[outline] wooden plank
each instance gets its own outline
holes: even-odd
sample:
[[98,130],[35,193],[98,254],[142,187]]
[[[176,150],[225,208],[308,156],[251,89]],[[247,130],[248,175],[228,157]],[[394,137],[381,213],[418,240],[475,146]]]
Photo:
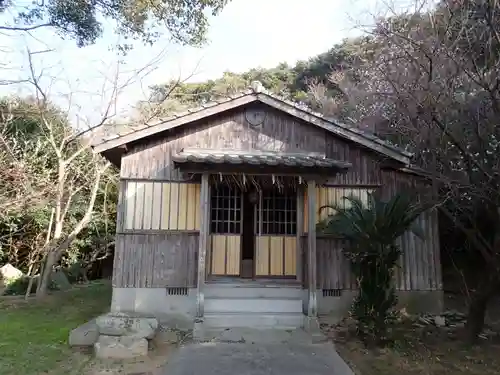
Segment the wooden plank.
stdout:
[[193,184],[187,184],[187,201],[186,206],[187,204],[186,211],[186,230],[192,230],[196,229],[196,207],[199,206],[198,202],[196,199],[196,193],[197,185]]
[[116,231],[117,233],[123,231],[125,227],[126,211],[126,194],[127,185],[126,181],[120,180],[119,185],[119,192],[117,206],[116,211],[117,209],[117,218]]
[[151,230],[160,230],[160,224],[162,212],[162,184],[158,182],[154,182],[153,189],[152,211]]
[[241,235],[232,235],[227,237],[227,261],[226,275],[231,275],[235,276],[240,274],[240,265],[241,243]]
[[316,242],[316,224],[315,220],[316,216],[316,184],[314,180],[310,180],[308,183],[308,317],[317,317],[317,294],[316,287],[317,283]]
[[[190,249],[194,249],[194,251],[188,251],[188,269],[193,272],[189,272],[187,280],[189,285],[196,286],[197,282],[198,263],[197,265],[199,246],[199,235],[190,235],[188,244]],[[206,267],[207,271],[211,267]],[[209,264],[207,260],[205,264]],[[208,254],[208,248],[207,250],[207,256]]]
[[437,290],[443,290],[442,277],[441,259],[440,254],[440,246],[438,225],[438,221],[437,210],[433,209],[429,214],[433,229],[432,232],[433,233],[432,240],[434,251],[433,250],[434,256],[434,262],[436,270],[436,280]]
[[[201,208],[198,204],[196,207],[195,221],[195,225],[194,229],[198,229],[198,231],[201,227]],[[201,185],[197,184],[196,184],[195,197],[195,202],[199,202],[200,201],[200,197]],[[210,208],[210,201],[209,203],[209,210]]]
[[136,192],[136,186],[137,186],[136,182],[128,181],[126,184],[126,206],[125,229],[133,229],[134,227],[135,208]]
[[144,182],[137,182],[136,189],[136,198],[135,205],[134,220],[133,229],[142,229],[144,206]]
[[288,236],[284,238],[284,247],[285,267],[284,274],[287,276],[297,276],[297,241],[295,237]]
[[413,284],[412,276],[414,272],[413,268],[414,260],[414,249],[411,248],[409,237],[411,233],[405,232],[403,236],[403,248],[405,249],[404,256],[404,267],[405,283],[404,290],[412,290]]
[[430,290],[437,290],[436,275],[436,268],[434,252],[435,251],[434,240],[434,235],[432,222],[432,218],[428,211],[424,215],[425,219],[424,220],[425,226],[423,229],[426,234],[425,242],[426,240],[426,248],[428,257],[429,267],[429,274],[428,274]]
[[225,275],[225,268],[226,248],[226,244],[227,236],[223,235],[212,235],[211,240],[212,274],[217,275]]
[[179,183],[179,193],[178,216],[178,225],[177,229],[179,230],[183,230],[188,229],[187,224],[187,219],[188,199],[187,192],[188,184],[183,183]]
[[304,224],[304,190],[301,186],[297,190],[297,222],[296,245],[296,275],[299,282],[303,282],[303,252],[302,239]]
[[308,189],[304,189],[303,208],[304,219],[303,222],[303,233],[307,233],[308,232],[309,218],[308,199]]
[[200,204],[202,216],[201,222],[200,233],[198,256],[197,279],[197,318],[203,318],[204,314],[204,293],[206,269],[206,256],[209,238],[209,225],[210,227],[209,218],[210,220],[209,203],[210,195],[209,176],[208,172],[202,175],[202,191],[200,195]]
[[320,213],[319,211],[321,207],[329,204],[332,203],[328,201],[328,192],[329,188],[322,187],[318,189],[319,191],[319,197],[317,211],[318,211],[319,221],[321,221],[327,218],[328,212],[327,210],[322,210]]
[[162,212],[161,225],[161,229],[167,230],[170,229],[170,203],[171,183],[163,183],[162,185],[163,189],[162,194]]
[[171,183],[170,202],[170,212],[169,229],[172,230],[177,230],[179,229],[178,225],[179,211],[179,183]]
[[147,230],[152,230],[151,225],[153,210],[153,183],[147,181],[144,185],[144,207],[143,222],[142,229]]
[[428,238],[428,234],[426,222],[424,213],[418,218],[418,222],[424,233],[424,238],[415,237],[416,244],[419,248],[421,263],[422,263],[421,272],[421,290],[431,290],[430,280],[429,273],[431,266],[429,260],[429,254],[431,253],[430,244],[431,244]]
[[256,249],[255,272],[256,276],[265,276],[269,275],[270,271],[269,256],[269,247],[270,249],[269,241],[269,237],[265,236],[258,236],[256,243],[257,247]]
[[122,263],[123,255],[123,235],[117,234],[116,239],[114,255],[113,263],[112,284],[113,287],[118,287],[122,285],[122,277],[124,268]]
[[282,236],[270,236],[269,242],[270,252],[270,276],[282,276],[284,273],[284,269],[283,248],[284,240]]
[[321,189],[318,185],[315,190],[315,195],[316,199],[315,200],[314,210],[315,216],[314,214],[316,224],[319,223],[320,219],[319,209],[318,198],[320,195]]

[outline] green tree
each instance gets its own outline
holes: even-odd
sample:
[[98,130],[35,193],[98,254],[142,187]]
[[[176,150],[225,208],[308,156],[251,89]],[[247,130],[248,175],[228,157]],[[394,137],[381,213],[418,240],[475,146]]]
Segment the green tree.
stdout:
[[0,12],[13,14],[12,25],[0,25],[0,30],[27,31],[43,27],[53,27],[61,36],[75,39],[78,46],[93,44],[103,33],[103,19],[112,20],[116,26],[116,33],[126,38],[140,39],[147,43],[153,43],[160,35],[160,27],[164,27],[171,35],[174,40],[183,44],[196,45],[202,44],[205,40],[208,25],[207,12],[217,15],[230,0],[181,0],[152,1],[136,0],[131,1],[111,0],[85,1],[81,0],[50,0],[21,5],[15,0],[0,1]]

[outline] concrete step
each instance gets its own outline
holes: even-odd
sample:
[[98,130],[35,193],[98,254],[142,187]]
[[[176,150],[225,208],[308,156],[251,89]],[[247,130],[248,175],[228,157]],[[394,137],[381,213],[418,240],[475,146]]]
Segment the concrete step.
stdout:
[[211,297],[205,299],[205,312],[210,313],[218,313],[216,312],[228,313],[232,312],[239,313],[302,313],[303,309],[302,303],[302,299],[296,298],[215,298]]
[[238,284],[219,284],[213,285],[206,285],[204,290],[205,298],[295,298],[302,299],[303,291],[300,287],[285,287],[281,286],[279,287],[245,286]]
[[294,329],[303,327],[304,323],[304,315],[301,313],[274,314],[270,313],[205,313],[204,320],[204,325],[208,328],[224,328],[245,327],[262,329],[266,328],[281,329]]

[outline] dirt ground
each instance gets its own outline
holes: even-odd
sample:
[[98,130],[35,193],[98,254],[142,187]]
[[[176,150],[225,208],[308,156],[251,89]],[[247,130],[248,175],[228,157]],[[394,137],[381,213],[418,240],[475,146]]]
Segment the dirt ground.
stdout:
[[[367,349],[355,336],[352,323],[347,320],[335,326],[323,321],[322,327],[325,333],[334,343],[339,353],[349,364],[356,375],[491,375],[499,373],[500,363],[500,303],[497,299],[489,308],[486,321],[485,334],[475,346],[469,346],[460,341],[460,330],[464,327],[462,322],[446,327],[438,327],[433,324],[424,324],[415,317],[408,317],[392,327],[392,335],[394,342],[388,347],[380,349]],[[466,304],[461,296],[448,296],[445,302],[447,311],[453,310],[458,313],[465,312]]]
[[133,360],[122,361],[104,360],[100,360],[93,357],[91,351],[73,352],[71,360],[63,367],[73,367],[71,363],[80,365],[74,366],[75,372],[72,371],[68,374],[75,375],[162,375],[162,367],[166,364],[171,353],[177,349],[177,345],[167,344],[166,343],[160,344],[156,343],[152,347],[147,357]]

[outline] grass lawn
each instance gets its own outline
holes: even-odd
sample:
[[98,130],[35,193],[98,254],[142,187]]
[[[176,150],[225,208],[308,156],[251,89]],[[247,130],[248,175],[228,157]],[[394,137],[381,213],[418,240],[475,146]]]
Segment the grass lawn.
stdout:
[[6,298],[0,300],[0,374],[30,375],[35,374],[54,374],[75,372],[75,368],[68,369],[61,365],[65,363],[69,366],[74,367],[68,360],[71,356],[72,352],[67,343],[70,330],[98,315],[109,310],[111,295],[111,285],[107,282],[96,282],[84,287],[80,287],[64,292],[57,292],[49,296],[43,301],[31,300],[27,302],[22,300]]
[[356,375],[487,375],[499,374],[500,364],[500,343],[494,339],[482,340],[479,346],[471,347],[466,346],[456,338],[456,333],[432,326],[421,328],[416,328],[411,325],[402,324],[395,328],[395,342],[390,348],[368,350],[350,333],[339,327],[330,329],[328,334],[333,340],[339,353],[349,364]]

